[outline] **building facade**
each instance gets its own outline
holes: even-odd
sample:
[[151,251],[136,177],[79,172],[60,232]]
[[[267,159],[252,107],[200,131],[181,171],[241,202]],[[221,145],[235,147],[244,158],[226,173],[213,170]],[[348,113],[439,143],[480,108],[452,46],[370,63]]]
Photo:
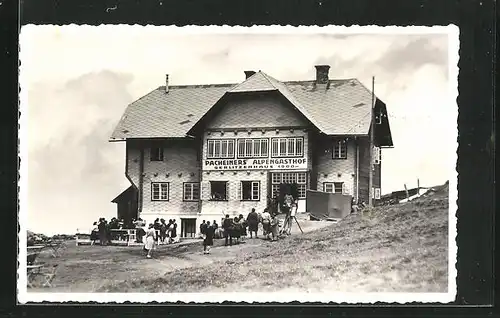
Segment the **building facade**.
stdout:
[[[267,198],[275,195],[281,183],[297,183],[299,192],[299,212],[306,212],[307,189],[329,192],[340,192],[353,196],[356,201],[368,202],[368,197],[379,198],[381,193],[381,148],[393,146],[385,104],[377,98],[356,79],[330,80],[328,74],[329,66],[316,66],[316,80],[308,81],[281,82],[262,72],[245,72],[246,79],[240,84],[168,86],[168,74],[165,85],[156,89],[127,107],[110,140],[126,142],[126,175],[137,195],[127,196],[135,201],[127,206],[137,207],[137,216],[151,223],[155,218],[176,219],[180,226],[181,237],[193,237],[202,220],[218,221],[226,214],[232,215],[247,214],[254,208],[261,212],[267,205]],[[373,189],[369,190],[369,173],[373,173]],[[374,103],[374,116],[371,116],[371,107]],[[371,143],[371,130],[375,134]],[[369,164],[372,153],[373,165]]]

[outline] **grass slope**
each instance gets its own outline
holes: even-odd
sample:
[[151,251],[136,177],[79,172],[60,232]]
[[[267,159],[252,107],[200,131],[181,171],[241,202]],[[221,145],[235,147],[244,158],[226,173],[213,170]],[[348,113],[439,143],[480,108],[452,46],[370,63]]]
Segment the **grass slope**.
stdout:
[[[183,268],[170,270],[163,274],[145,277],[132,277],[103,284],[95,291],[104,292],[161,292],[282,291],[309,291],[318,292],[333,291],[358,292],[445,292],[448,284],[448,189],[446,184],[427,195],[405,204],[380,207],[365,211],[362,215],[353,213],[338,223],[309,233],[299,234],[277,242],[252,241],[235,247],[215,247],[211,256],[198,257],[199,262]],[[192,249],[187,246],[178,248],[176,253],[169,252],[170,256],[181,257],[192,253]]]

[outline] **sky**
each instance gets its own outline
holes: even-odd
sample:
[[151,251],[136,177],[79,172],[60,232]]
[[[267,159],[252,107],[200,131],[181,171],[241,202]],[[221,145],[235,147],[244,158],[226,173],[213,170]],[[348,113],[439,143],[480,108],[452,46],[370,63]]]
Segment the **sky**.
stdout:
[[371,90],[371,78],[375,75],[375,95],[386,103],[395,147],[382,152],[382,194],[403,189],[405,184],[416,188],[418,178],[423,186],[439,185],[449,180],[456,161],[457,116],[456,93],[450,89],[456,78],[450,79],[450,55],[457,54],[459,48],[450,48],[448,32],[413,32],[406,34],[381,29],[374,33],[359,28],[357,33],[325,30],[301,32],[292,28],[282,32],[270,29],[262,33],[255,29],[216,29],[125,26],[30,26],[22,27],[20,36],[21,144],[21,172],[22,209],[26,209],[27,229],[50,235],[58,233],[75,233],[77,228],[87,229],[100,217],[116,217],[116,205],[110,201],[130,185],[124,175],[125,143],[109,142],[109,138],[127,105],[163,84],[168,73],[170,85],[236,83],[244,81],[244,70],[261,70],[279,80],[311,80],[315,78],[315,64],[330,64],[330,78],[357,78]]

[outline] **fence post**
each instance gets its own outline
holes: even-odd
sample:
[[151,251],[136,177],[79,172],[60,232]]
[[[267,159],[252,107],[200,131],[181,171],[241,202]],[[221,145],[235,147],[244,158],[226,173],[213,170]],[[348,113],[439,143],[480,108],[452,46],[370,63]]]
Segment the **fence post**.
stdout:
[[418,177],[417,180],[417,194],[420,195],[420,185]]
[[409,200],[409,194],[406,184],[404,184],[404,186],[406,194],[406,199]]

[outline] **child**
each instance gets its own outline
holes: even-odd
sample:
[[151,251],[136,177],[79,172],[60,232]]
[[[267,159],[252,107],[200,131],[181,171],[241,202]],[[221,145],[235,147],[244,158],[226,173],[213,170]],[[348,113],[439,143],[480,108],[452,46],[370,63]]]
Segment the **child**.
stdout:
[[213,239],[215,231],[215,228],[212,226],[210,226],[210,222],[207,222],[206,225],[204,236],[203,246],[204,248],[204,254],[208,254],[210,253],[210,249],[213,244]]

